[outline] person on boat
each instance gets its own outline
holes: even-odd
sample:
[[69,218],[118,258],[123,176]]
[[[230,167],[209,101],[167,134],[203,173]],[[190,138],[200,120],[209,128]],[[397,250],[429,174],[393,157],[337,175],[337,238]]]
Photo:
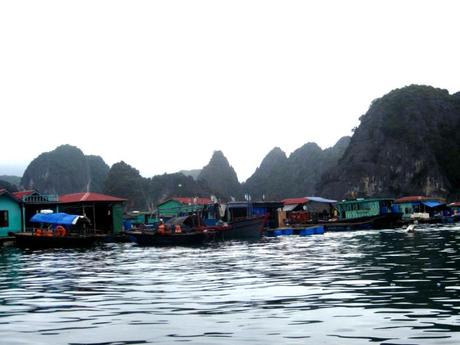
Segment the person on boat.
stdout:
[[158,232],[160,235],[164,235],[166,231],[164,221],[163,223],[163,219],[160,219],[160,223],[158,227]]

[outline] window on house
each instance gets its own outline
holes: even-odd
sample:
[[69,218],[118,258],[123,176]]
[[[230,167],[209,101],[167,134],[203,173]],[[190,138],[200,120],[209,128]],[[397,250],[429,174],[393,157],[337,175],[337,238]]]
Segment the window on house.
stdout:
[[0,227],[8,227],[9,225],[8,215],[8,211],[4,211],[0,210]]

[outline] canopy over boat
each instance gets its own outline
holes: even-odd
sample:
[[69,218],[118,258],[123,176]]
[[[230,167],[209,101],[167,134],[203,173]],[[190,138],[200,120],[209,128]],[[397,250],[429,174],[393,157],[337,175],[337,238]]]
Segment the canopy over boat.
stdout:
[[422,205],[423,204],[428,207],[432,208],[445,205],[446,204],[435,200],[431,200],[429,201],[422,201]]
[[65,213],[53,213],[49,214],[43,213],[36,213],[30,220],[31,222],[40,223],[52,224],[59,225],[76,225],[79,220],[83,220],[89,222],[89,220],[87,217],[79,215],[73,215]]

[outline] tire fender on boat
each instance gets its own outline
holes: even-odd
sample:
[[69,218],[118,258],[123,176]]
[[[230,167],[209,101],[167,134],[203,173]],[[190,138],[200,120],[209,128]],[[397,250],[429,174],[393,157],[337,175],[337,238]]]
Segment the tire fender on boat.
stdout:
[[67,231],[64,227],[59,225],[59,226],[56,227],[55,232],[56,236],[65,236],[67,235]]

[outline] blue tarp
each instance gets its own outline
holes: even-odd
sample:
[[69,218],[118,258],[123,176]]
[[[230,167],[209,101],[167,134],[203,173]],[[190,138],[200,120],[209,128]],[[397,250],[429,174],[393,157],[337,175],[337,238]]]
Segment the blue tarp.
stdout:
[[431,208],[443,205],[445,204],[438,201],[423,201],[422,203],[427,206]]
[[321,197],[317,197],[307,196],[306,198],[310,201],[322,203],[335,203],[338,201],[336,200],[326,199]]
[[77,222],[79,218],[85,218],[85,217],[78,215],[72,215],[65,213],[51,213],[47,214],[43,213],[36,213],[30,220],[31,222],[40,223],[52,224],[59,225],[75,225]]

